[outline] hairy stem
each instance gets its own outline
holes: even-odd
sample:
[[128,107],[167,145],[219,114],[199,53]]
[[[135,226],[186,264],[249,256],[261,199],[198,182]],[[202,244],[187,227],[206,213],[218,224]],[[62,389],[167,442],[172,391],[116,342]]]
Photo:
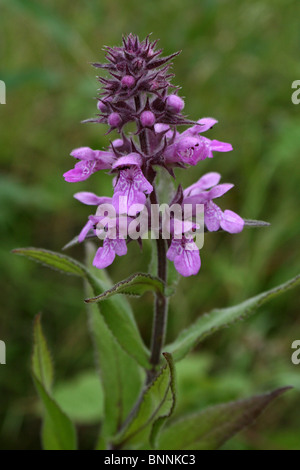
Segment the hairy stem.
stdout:
[[[152,368],[148,373],[147,382],[149,383],[155,375],[157,366],[160,362],[162,350],[164,343],[168,309],[168,302],[165,294],[157,293],[155,301],[151,345],[151,356],[150,361]],[[156,241],[157,255],[157,275],[165,284],[167,280],[167,269],[166,246],[166,240],[162,238],[160,233],[159,237]],[[150,198],[152,204],[158,204],[155,186]]]

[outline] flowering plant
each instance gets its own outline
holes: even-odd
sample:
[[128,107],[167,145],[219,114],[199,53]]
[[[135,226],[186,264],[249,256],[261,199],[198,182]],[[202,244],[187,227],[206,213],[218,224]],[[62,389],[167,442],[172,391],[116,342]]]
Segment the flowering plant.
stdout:
[[[179,88],[171,84],[170,62],[178,53],[162,58],[162,50],[157,49],[157,41],[151,42],[148,36],[143,42],[131,34],[124,38],[122,47],[106,47],[107,63],[94,63],[95,67],[106,71],[108,76],[99,78],[102,88],[97,100],[98,116],[88,121],[109,125],[108,133],[115,130],[120,136],[111,141],[107,150],[93,150],[88,147],[77,148],[70,153],[76,160],[74,168],[63,174],[67,183],[85,181],[96,172],[105,169],[112,180],[113,197],[85,192],[76,193],[74,197],[83,204],[97,206],[96,213],[90,215],[80,234],[68,244],[68,248],[78,243],[86,242],[87,266],[67,256],[40,249],[28,248],[13,250],[18,253],[66,273],[82,277],[85,281],[89,322],[104,395],[104,417],[97,449],[217,449],[230,437],[253,421],[273,399],[287,389],[279,389],[236,402],[218,405],[169,423],[176,403],[175,363],[180,360],[205,337],[222,328],[253,313],[256,308],[273,296],[296,284],[299,277],[230,308],[215,310],[199,319],[170,344],[164,345],[169,296],[173,294],[180,276],[197,275],[201,267],[200,252],[204,232],[225,231],[234,234],[241,232],[245,226],[262,226],[268,223],[244,219],[229,209],[223,210],[214,202],[232,188],[232,184],[220,183],[221,175],[215,172],[206,173],[196,182],[185,189],[178,183],[166,204],[161,204],[157,179],[164,185],[167,178],[176,181],[175,170],[184,170],[214,156],[214,152],[229,152],[233,147],[228,143],[208,139],[206,133],[218,122],[209,116],[193,122],[183,114],[185,102],[179,95]],[[35,325],[35,339],[32,365],[34,382],[45,409],[43,432],[43,444],[46,449],[76,449],[75,426],[53,398],[52,389],[53,375],[51,361],[38,316]],[[153,242],[156,273],[136,273],[112,286],[105,269],[119,256],[127,255],[129,242],[137,242],[141,247],[149,235]],[[150,351],[144,343],[125,295],[140,296],[151,290],[155,297],[153,329]],[[135,123],[135,131],[131,134],[126,127],[130,123]],[[89,241],[100,239],[96,252]],[[179,126],[187,126],[186,130],[179,132]]]

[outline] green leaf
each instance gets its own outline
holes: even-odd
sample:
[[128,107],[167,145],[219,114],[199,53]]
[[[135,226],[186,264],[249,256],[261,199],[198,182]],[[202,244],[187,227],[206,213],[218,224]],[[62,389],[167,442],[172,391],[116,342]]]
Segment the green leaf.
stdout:
[[144,391],[139,400],[137,405],[132,411],[126,424],[115,438],[113,442],[118,448],[131,449],[146,449],[155,445],[156,440],[158,433],[164,422],[172,414],[175,404],[175,389],[174,368],[172,358],[170,354],[164,353],[166,364],[154,381]]
[[35,319],[34,326],[34,346],[32,358],[32,368],[34,373],[36,377],[44,386],[47,391],[50,392],[52,386],[53,380],[53,366],[51,356],[47,346],[46,341],[43,334],[41,326],[41,316],[37,315]]
[[89,371],[80,374],[70,380],[58,384],[54,388],[53,395],[56,401],[63,411],[75,422],[82,424],[92,424],[99,423],[103,416],[103,389],[98,374],[94,371]]
[[[104,394],[104,414],[103,423],[101,427],[101,434],[98,439],[96,449],[103,450],[107,448],[107,444],[111,439],[119,430],[133,407],[141,391],[144,378],[144,371],[138,366],[137,362],[122,349],[109,328],[103,314],[103,310],[107,309],[106,314],[115,313],[114,309],[121,311],[128,308],[128,315],[132,315],[131,309],[127,302],[126,298],[121,298],[121,296],[117,296],[105,302],[96,304],[87,304],[90,333],[93,341],[97,369],[100,376]],[[99,270],[92,266],[92,274],[96,274],[103,287],[110,287],[111,282],[105,270]],[[91,265],[91,261],[95,255],[95,246],[91,243],[85,243],[86,263]],[[85,290],[87,295],[94,294],[93,289],[86,281]],[[121,305],[118,304],[121,299],[122,301]]]
[[87,277],[87,271],[85,267],[75,260],[67,256],[47,250],[38,248],[19,248],[12,251],[14,254],[18,254],[26,257],[42,264],[55,270],[57,270],[63,273],[77,276],[82,277]]
[[277,389],[273,391],[241,400],[224,404],[213,406],[201,412],[185,417],[173,422],[169,427],[162,431],[159,441],[159,448],[162,450],[216,450],[235,434],[251,424],[275,398],[292,387],[286,387]]
[[[123,349],[130,355],[143,367],[150,368],[149,359],[149,352],[142,339],[133,314],[128,303],[118,296],[113,299],[108,299],[103,305],[101,312],[109,328]],[[111,287],[104,270],[97,270],[98,278],[94,275],[82,264],[72,258],[65,255],[42,249],[34,248],[20,248],[12,251],[14,253],[19,254],[66,274],[76,275],[86,279],[93,289],[93,295],[101,293]]]
[[260,294],[232,307],[212,310],[209,314],[204,314],[193,324],[181,333],[175,341],[167,346],[165,350],[171,353],[175,361],[181,360],[187,353],[201,341],[209,335],[219,330],[236,322],[244,319],[254,313],[256,309],[275,296],[284,292],[300,283],[300,274],[294,278],[270,290]]
[[46,342],[42,330],[40,320],[40,315],[35,319],[34,332],[34,344],[32,360],[32,370],[33,380],[43,405],[45,414],[42,434],[43,446],[45,450],[76,450],[76,435],[74,426],[69,418],[60,408],[51,395],[50,387],[52,382],[53,374],[50,357]]
[[112,287],[101,294],[95,297],[90,298],[85,300],[86,303],[99,302],[107,299],[117,294],[122,294],[134,296],[140,296],[149,291],[153,291],[163,293],[164,291],[164,283],[159,279],[147,274],[137,273],[124,280],[119,282]]
[[116,434],[128,415],[138,397],[142,386],[143,376],[142,371],[134,359],[127,354],[119,345],[105,321],[103,315],[99,315],[99,309],[101,310],[103,304],[87,304],[90,334],[93,340],[96,362],[100,374],[104,395],[104,421],[102,427],[101,438],[98,448],[105,448],[105,442],[109,440],[112,436]]

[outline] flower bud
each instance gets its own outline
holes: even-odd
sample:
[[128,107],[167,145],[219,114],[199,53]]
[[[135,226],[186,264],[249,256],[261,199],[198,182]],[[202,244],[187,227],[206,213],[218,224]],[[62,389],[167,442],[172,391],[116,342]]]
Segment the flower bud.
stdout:
[[133,76],[129,75],[126,75],[122,78],[121,83],[122,87],[125,88],[132,88],[135,84],[135,80]]
[[97,103],[97,107],[99,111],[104,112],[106,112],[108,109],[107,105],[103,102],[102,101],[98,101]]
[[150,111],[143,111],[140,116],[140,121],[143,127],[151,127],[154,125],[155,121],[155,115]]
[[179,113],[183,109],[185,104],[184,103],[183,99],[179,97],[176,95],[169,95],[166,100],[166,103],[169,110],[175,113]]
[[108,118],[108,124],[112,127],[117,127],[121,124],[122,120],[119,114],[115,112],[114,112],[110,114]]

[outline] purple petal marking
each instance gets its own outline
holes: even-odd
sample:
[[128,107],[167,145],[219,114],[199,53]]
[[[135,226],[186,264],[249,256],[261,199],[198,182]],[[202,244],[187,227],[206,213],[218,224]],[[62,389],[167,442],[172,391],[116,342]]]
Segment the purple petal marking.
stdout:
[[129,215],[136,215],[137,209],[134,205],[140,205],[140,211],[144,206],[146,199],[145,194],[150,194],[153,189],[152,185],[147,180],[144,176],[140,168],[136,167],[131,169],[121,170],[120,173],[119,178],[115,187],[115,192],[112,201],[115,208],[120,213],[126,213]]
[[173,261],[176,269],[182,276],[187,277],[192,275],[196,275],[199,271],[201,266],[201,261],[200,257],[199,250],[194,241],[191,239],[184,238],[180,240],[173,240],[167,253],[167,258],[171,261]]
[[205,205],[204,212],[204,218],[205,224],[209,232],[210,231],[215,231],[219,230],[221,221],[223,215],[221,209],[215,204],[211,201]]
[[105,239],[103,243],[103,247],[100,247],[97,251],[93,261],[93,265],[99,269],[101,269],[105,268],[110,265],[111,265],[115,258],[115,252],[111,243],[109,239]]

